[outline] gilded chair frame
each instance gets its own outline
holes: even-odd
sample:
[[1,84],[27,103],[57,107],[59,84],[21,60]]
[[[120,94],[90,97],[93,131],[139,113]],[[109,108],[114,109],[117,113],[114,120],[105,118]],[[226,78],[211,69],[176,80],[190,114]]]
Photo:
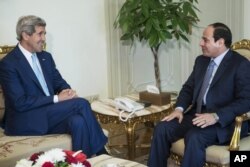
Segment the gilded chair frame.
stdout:
[[[244,114],[235,118],[235,127],[233,135],[231,139],[230,145],[226,148],[228,148],[228,151],[236,151],[240,150],[240,142],[241,140],[240,135],[242,123],[244,121],[250,120],[250,112],[248,112]],[[241,53],[240,49],[241,50],[247,50],[249,51],[249,55],[247,55],[241,54],[246,57],[250,60],[250,40],[246,39],[243,39],[243,40],[233,43],[233,46],[232,44],[231,49],[237,52]],[[183,156],[180,155],[171,151],[170,158],[171,159],[176,163],[174,164],[180,165],[182,160]],[[206,162],[204,166],[205,167],[228,167],[230,166],[229,162],[226,164],[219,164],[211,162]]]
[[241,39],[243,40],[234,43],[231,47],[232,50],[236,50],[237,51],[239,49],[245,49],[250,50],[250,40],[246,39]]
[[5,45],[4,46],[0,46],[0,54],[3,55],[4,55],[10,52],[15,46],[11,46]]
[[[0,59],[3,57],[16,47],[16,45],[10,45],[12,46],[6,45],[2,46],[0,46],[0,55],[2,55],[4,56],[0,57]],[[46,50],[46,43],[44,43],[43,46],[43,50]]]

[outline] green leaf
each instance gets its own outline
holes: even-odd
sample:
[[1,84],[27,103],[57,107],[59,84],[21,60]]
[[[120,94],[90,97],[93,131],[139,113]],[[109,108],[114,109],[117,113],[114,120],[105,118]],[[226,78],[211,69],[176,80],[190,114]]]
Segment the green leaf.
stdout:
[[153,25],[154,28],[159,31],[161,30],[160,27],[159,23],[160,25],[160,23],[158,19],[156,18],[151,18]]
[[152,24],[153,24],[150,18],[149,21],[148,19],[146,23],[145,32],[146,34],[144,35],[148,35],[150,32],[152,28]]
[[115,28],[120,28],[122,31],[121,40],[134,40],[134,38],[138,38],[141,41],[148,41],[149,45],[154,47],[159,45],[164,42],[175,37],[178,41],[180,38],[188,42],[188,35],[192,26],[195,26],[198,21],[198,17],[196,12],[199,11],[195,5],[198,1],[196,0],[125,0],[115,20],[114,25]]
[[171,21],[172,23],[172,28],[173,28],[177,27],[178,23],[177,19],[178,20],[175,16],[173,16]]
[[189,14],[196,18],[198,18],[197,13],[196,15],[195,11],[191,8],[190,7]]
[[142,12],[145,17],[149,17],[149,8],[147,3],[143,3],[142,6]]
[[149,37],[149,43],[150,47],[154,47],[158,45],[159,43],[159,38],[156,32],[154,31],[152,31],[150,36]]
[[183,34],[181,33],[179,34],[181,38],[187,42],[189,42],[189,39]]
[[172,39],[172,35],[169,31],[165,31],[163,32],[166,39]]
[[123,40],[127,40],[131,39],[133,42],[133,35],[126,33],[128,34],[123,34],[120,39]]
[[190,5],[189,2],[184,2],[183,7],[183,12],[186,16],[188,14],[190,9]]

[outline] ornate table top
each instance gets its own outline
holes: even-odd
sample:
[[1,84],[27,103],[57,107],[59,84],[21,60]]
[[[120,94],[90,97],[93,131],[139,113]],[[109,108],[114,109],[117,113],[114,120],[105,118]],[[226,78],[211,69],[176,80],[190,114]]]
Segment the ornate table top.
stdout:
[[[91,103],[91,106],[93,110],[97,113],[112,116],[116,116],[118,117],[120,112],[115,106],[114,99],[106,98],[108,99],[105,99],[97,100]],[[164,111],[170,109],[172,106],[172,104],[168,104],[166,105],[160,106],[152,105],[141,110],[136,111],[134,115],[130,118],[136,117],[150,115]],[[135,101],[139,100],[139,95],[137,94],[133,94],[129,95],[124,96]],[[128,112],[124,112],[123,115],[125,117],[129,114]]]

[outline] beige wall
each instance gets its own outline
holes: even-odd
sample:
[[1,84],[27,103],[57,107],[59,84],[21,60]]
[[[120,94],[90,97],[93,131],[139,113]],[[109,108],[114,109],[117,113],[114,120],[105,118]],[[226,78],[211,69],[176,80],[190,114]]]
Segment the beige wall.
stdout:
[[248,0],[244,0],[244,23],[243,25],[244,29],[244,33],[243,37],[247,39],[250,39],[250,17],[249,19],[250,12],[249,8],[250,4],[250,1]]
[[78,93],[81,96],[87,96],[94,95],[107,96],[108,91],[107,84],[107,50],[105,16],[104,0],[23,0],[0,0],[0,25],[1,29],[0,34],[0,45],[15,45],[17,42],[15,32],[15,26],[18,18],[23,15],[33,14],[41,17],[45,19],[47,23],[47,51],[52,53],[59,69],[64,77]]

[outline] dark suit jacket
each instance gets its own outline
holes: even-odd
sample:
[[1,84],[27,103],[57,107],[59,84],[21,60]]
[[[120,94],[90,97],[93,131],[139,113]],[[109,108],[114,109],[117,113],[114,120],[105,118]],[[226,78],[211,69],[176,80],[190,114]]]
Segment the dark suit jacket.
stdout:
[[[244,113],[250,111],[250,62],[244,57],[233,51],[229,50],[222,61],[218,68],[216,73],[212,81],[211,85],[207,94],[206,105],[207,112],[216,112],[219,117],[219,121],[217,125],[217,134],[220,141],[222,143],[229,140],[232,134],[233,130],[235,117]],[[193,106],[189,112],[195,112],[196,102],[203,80],[207,67],[210,61],[210,57],[200,56],[196,58],[193,70],[191,74],[186,82],[183,87],[178,98],[176,106],[182,106],[185,110],[191,105]],[[248,126],[247,123],[244,123],[242,129],[242,133],[246,134]]]
[[[10,135],[13,134],[32,134],[32,132],[23,132],[23,129],[32,129],[39,134],[45,134],[47,131],[47,122],[48,118],[46,113],[50,111],[46,107],[53,103],[53,96],[62,90],[70,87],[62,77],[56,68],[54,61],[50,53],[43,51],[37,54],[49,91],[51,96],[45,96],[43,91],[35,74],[32,69],[27,60],[18,47],[17,45],[12,51],[1,60],[0,65],[0,81],[3,91],[5,98],[5,133]],[[33,126],[35,124],[38,126]]]

